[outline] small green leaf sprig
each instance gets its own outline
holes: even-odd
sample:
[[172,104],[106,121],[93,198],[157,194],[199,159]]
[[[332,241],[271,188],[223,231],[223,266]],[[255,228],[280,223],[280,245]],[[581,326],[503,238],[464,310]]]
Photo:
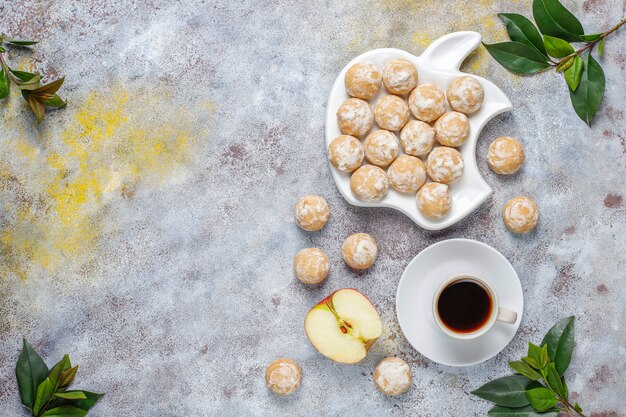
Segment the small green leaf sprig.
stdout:
[[582,409],[578,403],[572,405],[569,401],[569,393],[564,374],[569,366],[572,357],[574,346],[574,325],[575,317],[571,316],[561,320],[550,329],[543,339],[540,346],[529,343],[528,354],[519,361],[509,362],[509,366],[515,371],[515,375],[506,376],[492,381],[473,391],[472,394],[496,404],[487,414],[493,417],[556,417],[561,412],[571,416],[585,417]]
[[104,395],[82,390],[71,390],[67,389],[73,381],[79,366],[72,367],[69,356],[65,355],[50,371],[42,359],[24,338],[22,348],[16,367],[16,375],[22,404],[29,409],[34,417],[84,417],[100,398]]
[[[533,74],[551,67],[563,74],[569,90],[570,99],[577,116],[590,126],[600,106],[605,90],[605,77],[602,67],[592,55],[593,48],[597,45],[597,53],[600,58],[603,54],[606,38],[626,23],[625,18],[608,30],[601,33],[586,34],[580,21],[557,0],[533,0],[533,16],[537,27],[528,19],[522,15],[510,13],[502,13],[498,15],[505,24],[511,41],[492,44],[483,44],[492,57],[509,71],[520,74]],[[582,47],[575,49],[571,43],[581,43]]]
[[24,98],[40,124],[43,121],[47,107],[54,108],[60,108],[65,106],[66,102],[56,93],[64,82],[63,77],[44,85],[41,84],[41,74],[17,70],[10,67],[4,55],[7,51],[6,46],[11,45],[21,47],[28,47],[37,44],[37,41],[13,39],[2,35],[0,38],[0,100],[9,96],[11,83],[15,84],[20,90]]

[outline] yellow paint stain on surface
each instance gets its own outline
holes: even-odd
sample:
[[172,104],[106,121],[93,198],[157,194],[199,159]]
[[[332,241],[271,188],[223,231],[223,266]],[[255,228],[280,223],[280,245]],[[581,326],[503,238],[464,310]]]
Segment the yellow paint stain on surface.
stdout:
[[10,271],[14,273],[21,279],[27,279],[27,268],[23,268],[23,263],[34,262],[47,270],[57,267],[60,259],[47,244],[50,238],[49,230],[46,228],[39,227],[39,221],[38,214],[32,212],[30,208],[24,208],[17,211],[17,220],[12,228],[3,230],[1,240],[3,246],[1,251],[3,258],[7,257],[7,263],[4,267],[8,267]]
[[429,34],[422,31],[423,32],[417,32],[413,33],[412,38],[413,43],[425,49],[427,47],[435,40],[436,40],[436,37],[434,37]]
[[469,54],[461,66],[461,71],[466,72],[480,76],[485,78],[489,78],[488,74],[488,70],[490,63],[491,58],[489,54],[485,48],[480,45],[476,50]]
[[15,144],[16,149],[19,154],[25,157],[29,160],[32,161],[39,152],[39,150],[37,147],[30,143],[21,136]]
[[[15,198],[6,204],[0,237],[1,276],[15,275],[24,280],[37,271],[54,272],[62,262],[81,263],[94,256],[98,238],[112,228],[110,222],[115,221],[105,211],[107,204],[126,198],[125,190],[137,187],[160,187],[168,177],[176,176],[177,169],[192,163],[197,136],[206,130],[193,115],[193,109],[175,105],[167,92],[142,89],[132,92],[118,85],[106,92],[96,92],[87,96],[73,114],[68,112],[69,124],[56,134],[47,136],[47,144],[39,148],[22,139],[8,141],[15,152],[33,162],[27,165],[14,161],[0,161],[0,191]],[[212,111],[213,105],[205,101],[203,110]],[[2,156],[11,155],[12,150]]]
[[[396,45],[382,45],[396,48],[403,43],[401,39],[403,35],[422,50],[426,48],[434,41],[445,34],[457,31],[475,31],[480,33],[484,41],[488,43],[497,42],[508,40],[505,27],[497,16],[502,10],[502,3],[494,0],[478,0],[474,2],[440,2],[433,0],[418,1],[404,0],[370,0],[369,4],[373,14],[380,13],[390,16],[401,16],[406,23],[406,34],[396,34]],[[462,70],[488,78],[491,67],[495,62],[481,45],[468,58],[462,66]],[[524,1],[516,0],[511,3],[514,12],[523,7]],[[367,45],[361,45],[361,49],[367,49]],[[420,50],[410,51],[419,54]],[[386,22],[385,18],[379,21]],[[361,36],[357,33],[357,39]]]
[[376,0],[382,9],[387,12],[402,12],[404,13],[409,12],[412,14],[422,11],[427,8],[430,8],[439,3],[435,0]]

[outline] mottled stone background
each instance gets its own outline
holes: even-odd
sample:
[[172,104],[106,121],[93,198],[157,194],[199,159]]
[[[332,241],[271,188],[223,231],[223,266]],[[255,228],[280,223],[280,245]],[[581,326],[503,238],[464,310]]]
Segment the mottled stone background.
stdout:
[[[529,340],[537,341],[558,318],[576,314],[577,348],[568,376],[572,396],[594,417],[626,417],[626,283],[626,127],[624,119],[626,72],[626,28],[608,40],[603,64],[607,78],[606,99],[591,129],[574,115],[562,76],[552,73],[529,77],[514,76],[495,63],[482,48],[468,58],[464,70],[491,79],[508,94],[516,109],[493,120],[484,130],[476,153],[481,171],[496,192],[480,209],[449,230],[433,233],[420,229],[398,211],[350,207],[336,191],[326,160],[323,132],[326,98],[337,73],[353,56],[373,48],[393,46],[419,54],[433,39],[455,30],[477,30],[488,43],[506,39],[496,12],[509,11],[530,15],[530,1],[284,1],[22,1],[0,2],[1,32],[44,41],[30,52],[21,50],[8,58],[14,63],[67,79],[62,91],[70,106],[50,114],[38,127],[16,92],[0,108],[0,415],[24,416],[13,373],[22,337],[28,338],[50,364],[68,352],[80,367],[76,386],[107,393],[92,416],[485,416],[489,404],[467,394],[473,389],[508,372],[506,362],[522,355]],[[500,355],[480,365],[464,369],[440,366],[419,355],[402,336],[395,317],[394,294],[403,269],[416,253],[434,242],[455,237],[473,238],[490,244],[507,256],[521,276],[526,305],[519,334]],[[307,341],[301,323],[308,309],[331,291],[348,286],[362,290],[378,306],[385,324],[383,335],[363,362],[355,366],[338,365],[320,356]],[[387,398],[375,391],[371,377],[376,362],[388,355],[399,355],[411,363],[415,387],[401,398]],[[520,174],[505,178],[489,172],[484,158],[489,142],[499,135],[517,136],[527,149],[527,164]],[[527,237],[506,232],[499,214],[507,198],[524,193],[537,199],[542,215],[540,227]],[[304,287],[291,274],[293,254],[311,244],[325,249],[333,262],[330,278],[319,288]],[[279,356],[289,356],[301,363],[305,377],[299,393],[281,399],[266,391],[263,375],[267,363]],[[379,241],[380,255],[375,267],[357,276],[340,261],[340,243],[352,232],[369,232]],[[623,0],[565,0],[590,33],[606,29],[625,14]],[[304,233],[292,220],[295,199],[306,193],[324,194],[332,208],[331,222],[319,233]]]

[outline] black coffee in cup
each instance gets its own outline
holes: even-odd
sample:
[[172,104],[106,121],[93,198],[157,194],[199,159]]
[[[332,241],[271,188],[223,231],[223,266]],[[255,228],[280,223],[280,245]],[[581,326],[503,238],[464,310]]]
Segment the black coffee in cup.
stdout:
[[462,277],[450,283],[442,290],[437,301],[437,311],[440,320],[450,331],[458,333],[472,333],[479,330],[488,323],[492,313],[493,302],[489,292],[485,287],[475,280],[469,277],[465,278]]

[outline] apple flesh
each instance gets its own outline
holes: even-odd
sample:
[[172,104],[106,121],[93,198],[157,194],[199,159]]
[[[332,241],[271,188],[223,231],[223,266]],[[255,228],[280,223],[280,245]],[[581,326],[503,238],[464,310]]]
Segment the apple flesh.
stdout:
[[307,336],[314,347],[323,355],[339,363],[354,364],[365,358],[369,349],[382,333],[382,322],[376,308],[365,296],[355,289],[341,289],[331,294],[311,309],[305,319],[305,329]]

